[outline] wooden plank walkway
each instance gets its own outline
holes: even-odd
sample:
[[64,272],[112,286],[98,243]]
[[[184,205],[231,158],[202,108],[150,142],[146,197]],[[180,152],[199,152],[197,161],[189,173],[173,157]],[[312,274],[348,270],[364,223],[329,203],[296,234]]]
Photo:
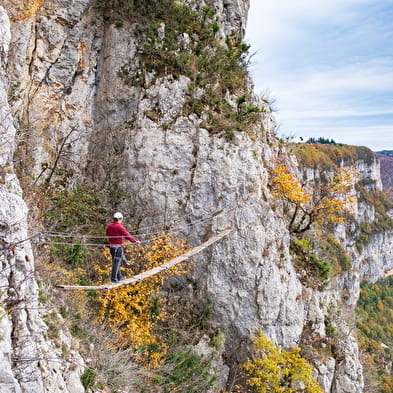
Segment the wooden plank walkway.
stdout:
[[125,279],[119,283],[110,283],[99,285],[84,286],[68,285],[56,285],[55,287],[66,290],[106,290],[119,287],[124,285],[136,283],[141,281],[151,276],[155,275],[172,267],[184,261],[197,254],[208,247],[221,239],[229,234],[233,229],[227,229],[212,237],[205,242],[193,248],[187,252],[161,265],[144,272],[132,277]]

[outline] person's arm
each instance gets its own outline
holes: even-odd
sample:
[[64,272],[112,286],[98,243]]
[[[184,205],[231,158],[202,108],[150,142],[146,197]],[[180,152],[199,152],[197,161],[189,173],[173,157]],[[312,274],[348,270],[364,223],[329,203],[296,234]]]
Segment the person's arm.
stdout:
[[132,236],[122,225],[121,227],[122,232],[122,236],[123,236],[128,240],[133,243],[135,243],[140,242]]

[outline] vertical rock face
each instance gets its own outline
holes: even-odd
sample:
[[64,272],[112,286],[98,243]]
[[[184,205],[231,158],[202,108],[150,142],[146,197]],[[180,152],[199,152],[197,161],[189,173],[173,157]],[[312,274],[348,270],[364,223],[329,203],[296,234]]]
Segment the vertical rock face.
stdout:
[[[117,206],[143,226],[176,221],[180,233],[196,243],[223,229],[233,228],[230,236],[199,255],[193,264],[194,296],[212,302],[214,324],[226,333],[227,359],[240,362],[251,337],[261,328],[280,345],[287,347],[306,342],[306,335],[327,341],[327,322],[333,319],[339,330],[334,343],[335,353],[314,356],[314,362],[321,385],[330,393],[363,392],[362,373],[354,331],[354,307],[358,297],[360,279],[367,277],[378,278],[393,265],[390,233],[376,236],[360,254],[344,236],[353,257],[353,267],[337,276],[321,291],[303,286],[294,268],[289,250],[289,234],[280,208],[268,190],[268,169],[287,155],[277,146],[271,127],[273,120],[267,112],[245,133],[236,133],[231,141],[219,134],[213,134],[204,127],[206,113],[198,114],[184,109],[193,82],[189,76],[147,73],[144,83],[128,84],[120,75],[127,66],[134,81],[139,78],[141,42],[134,22],[104,17],[100,9],[83,0],[68,2],[56,0],[39,2],[23,16],[14,15],[10,48],[8,97],[12,105],[12,112],[8,108],[3,78],[1,87],[4,145],[0,145],[0,158],[4,172],[1,179],[0,228],[6,246],[27,238],[26,209],[12,165],[15,135],[11,114],[15,116],[19,129],[18,140],[26,144],[16,157],[24,162],[22,174],[40,181],[51,180],[56,169],[69,172],[69,185],[82,182],[104,188],[121,189],[133,198],[133,203],[123,200]],[[69,373],[69,363],[41,363],[22,360],[59,355],[43,342],[43,328],[37,311],[28,310],[24,304],[0,320],[6,339],[1,342],[1,355],[5,365],[3,382],[10,392],[77,391],[82,388],[76,383],[65,383],[65,379],[77,380],[78,369]],[[3,271],[1,281],[5,288],[16,286],[18,292],[3,291],[4,299],[28,295],[29,305],[37,302],[37,288],[33,276],[33,259],[29,242],[25,240],[14,249],[8,248],[2,255]],[[233,31],[244,32],[249,2],[238,0],[207,0],[197,3],[200,8],[207,6],[217,11],[220,35],[224,38]],[[378,166],[359,162],[357,170],[365,178],[373,178],[379,188]],[[1,23],[0,59],[4,67],[10,35],[5,23]],[[361,220],[373,220],[373,212],[366,206],[357,208]],[[23,337],[32,333],[41,338],[23,345]],[[157,31],[164,36],[166,27],[163,23]],[[6,22],[7,17],[3,9],[0,17]],[[11,357],[21,360],[11,366]],[[181,43],[187,44],[187,36],[183,35]]]
[[26,157],[20,158],[29,160],[28,175],[39,176],[44,180],[51,176],[51,170],[46,170],[59,158],[66,158],[70,167],[82,164],[92,126],[92,116],[96,81],[97,53],[100,49],[101,24],[96,25],[88,10],[88,1],[74,2],[72,7],[66,6],[60,1],[42,3],[40,13],[26,20],[16,19],[14,23],[10,56],[13,60],[13,65],[10,69],[10,90],[13,103],[13,112],[21,130],[20,141],[35,141],[25,149]]
[[[1,55],[0,74],[0,169],[0,260],[1,264],[0,279],[0,335],[0,389],[2,393],[65,392],[82,393],[84,390],[79,381],[82,360],[78,354],[73,353],[73,361],[79,363],[76,367],[69,361],[61,357],[61,350],[49,341],[46,334],[47,327],[42,321],[42,308],[38,301],[38,290],[34,270],[34,262],[27,227],[27,208],[22,196],[22,192],[15,174],[13,164],[13,156],[15,148],[15,130],[13,120],[7,98],[7,82],[5,70],[10,39],[9,21],[5,10],[0,6],[0,51]],[[65,336],[62,341],[68,341]]]

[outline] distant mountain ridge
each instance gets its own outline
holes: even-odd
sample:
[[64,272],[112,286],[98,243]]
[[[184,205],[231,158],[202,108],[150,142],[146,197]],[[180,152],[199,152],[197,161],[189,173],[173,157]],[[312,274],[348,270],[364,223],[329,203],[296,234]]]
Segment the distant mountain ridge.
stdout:
[[393,197],[393,150],[382,150],[382,151],[375,152],[380,162],[381,172],[381,178],[384,189],[384,191]]
[[392,156],[393,158],[393,150],[384,150],[376,152],[377,155],[379,155]]

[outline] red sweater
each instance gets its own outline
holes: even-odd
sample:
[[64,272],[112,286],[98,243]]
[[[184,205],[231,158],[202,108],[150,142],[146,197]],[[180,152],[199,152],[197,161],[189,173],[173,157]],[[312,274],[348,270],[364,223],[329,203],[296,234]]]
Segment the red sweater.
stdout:
[[108,237],[108,241],[110,245],[122,245],[125,237],[128,240],[133,243],[137,242],[137,240],[133,237],[130,234],[123,226],[123,225],[116,221],[109,224],[106,229],[106,234]]

